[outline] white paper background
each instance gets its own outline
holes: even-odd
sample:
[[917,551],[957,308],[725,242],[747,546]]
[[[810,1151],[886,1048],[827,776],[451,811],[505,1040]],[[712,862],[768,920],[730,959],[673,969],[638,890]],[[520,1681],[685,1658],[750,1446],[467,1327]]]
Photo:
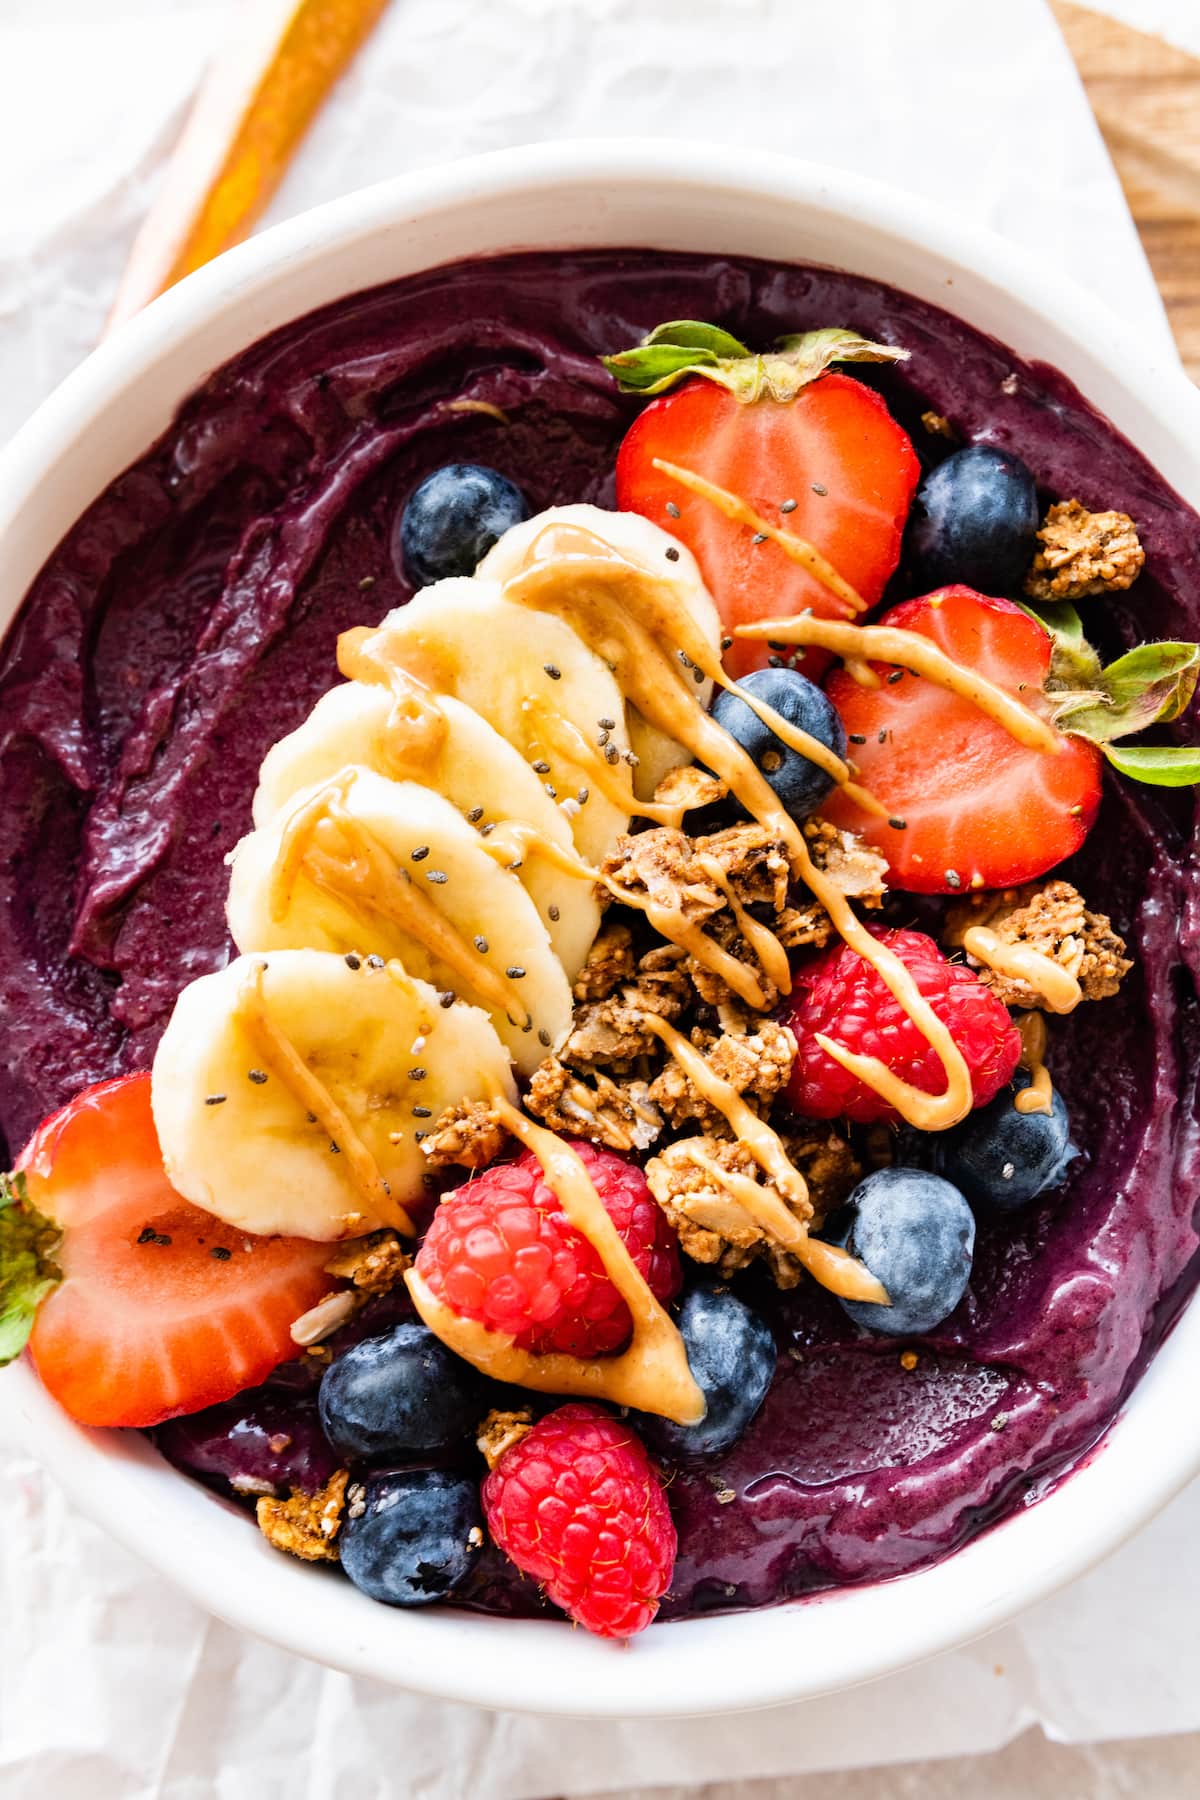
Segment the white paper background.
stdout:
[[[852,1695],[732,1721],[656,1726],[546,1723],[418,1700],[287,1658],[210,1620],[66,1509],[53,1484],[8,1441],[0,1386],[0,1785],[5,1800],[144,1797],[314,1800],[392,1794],[439,1800],[520,1800],[671,1782],[783,1774],[992,1748],[1035,1721],[1066,1742],[1199,1727],[1200,1490],[1194,1490],[1101,1570],[979,1645]],[[573,134],[661,133],[769,147],[842,163],[928,193],[1072,268],[1143,329],[1166,332],[1157,295],[1072,64],[1040,0],[858,0],[853,9],[806,0],[397,0],[316,127],[270,212],[274,219],[383,175],[490,147]],[[228,0],[3,0],[0,34],[0,438],[7,434],[93,343],[203,60],[220,31]],[[1195,0],[1154,0],[1183,13]]]

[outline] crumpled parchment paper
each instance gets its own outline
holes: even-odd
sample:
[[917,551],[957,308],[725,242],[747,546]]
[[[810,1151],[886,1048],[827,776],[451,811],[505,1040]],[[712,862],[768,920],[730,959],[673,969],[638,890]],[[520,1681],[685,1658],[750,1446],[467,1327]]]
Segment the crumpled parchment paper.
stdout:
[[[996,1747],[1033,1722],[1068,1742],[1199,1727],[1200,1489],[1193,1489],[1104,1567],[980,1644],[854,1693],[736,1720],[707,1717],[683,1724],[546,1722],[420,1699],[302,1662],[217,1624],[76,1515],[14,1440],[0,1384],[0,1789],[8,1800],[79,1794],[90,1800],[330,1800],[396,1794],[431,1800],[509,1800],[880,1763]],[[321,117],[269,211],[268,222],[387,174],[492,147],[571,135],[663,134],[785,150],[879,174],[984,221],[1080,277],[1161,346],[1168,340],[1160,302],[1072,63],[1041,0],[858,0],[852,10],[816,0],[421,0],[394,0],[382,26]],[[153,192],[201,67],[231,8],[220,0],[5,0],[0,26],[0,209],[0,440],[9,434],[98,337],[127,250]]]

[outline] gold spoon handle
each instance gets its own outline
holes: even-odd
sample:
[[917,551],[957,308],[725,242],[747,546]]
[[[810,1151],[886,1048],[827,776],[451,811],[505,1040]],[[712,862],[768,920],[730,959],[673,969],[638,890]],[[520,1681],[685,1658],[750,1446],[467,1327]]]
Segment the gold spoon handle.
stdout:
[[330,91],[383,12],[388,0],[258,0],[240,19],[207,72],[175,152],[168,175],[136,238],[107,326],[110,330],[177,281],[247,235],[279,184],[298,145]]

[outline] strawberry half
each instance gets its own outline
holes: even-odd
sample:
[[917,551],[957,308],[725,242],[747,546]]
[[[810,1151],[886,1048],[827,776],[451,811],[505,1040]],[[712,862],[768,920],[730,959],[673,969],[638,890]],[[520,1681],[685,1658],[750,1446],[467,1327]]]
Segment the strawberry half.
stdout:
[[[837,361],[894,360],[906,354],[833,329],[783,339],[776,353],[756,357],[728,333],[686,320],[661,327],[635,349],[604,360],[624,390],[656,395],[623,439],[616,464],[617,507],[641,513],[677,536],[693,551],[729,634],[740,624],[812,608],[821,616],[847,618],[851,613],[830,587],[748,523],[730,518],[712,502],[655,465],[665,460],[737,497],[770,525],[810,544],[869,607],[877,604],[895,567],[919,467],[911,442],[875,391],[829,366]],[[729,649],[725,664],[735,676],[766,664],[769,645],[740,640]],[[803,669],[816,677],[829,661],[822,651],[808,651]]]
[[167,1182],[151,1115],[149,1074],[139,1074],[91,1086],[37,1130],[0,1197],[0,1361],[19,1353],[32,1317],[29,1347],[41,1381],[73,1418],[90,1426],[145,1426],[222,1401],[264,1379],[279,1363],[297,1352],[288,1327],[336,1284],[322,1271],[331,1247],[291,1238],[249,1238],[182,1199]]
[[[1019,884],[1051,869],[1079,848],[1094,822],[1101,794],[1102,752],[1081,737],[1063,737],[1057,753],[1028,748],[969,701],[888,664],[871,664],[884,681],[878,689],[862,688],[840,667],[828,675],[825,688],[841,716],[861,782],[904,824],[901,830],[863,811],[838,790],[822,809],[833,823],[853,829],[888,859],[892,885],[913,892],[942,893]],[[891,609],[878,623],[917,632],[933,641],[966,670],[976,671],[1026,703],[1041,695],[1050,670],[1053,642],[1048,632],[1019,606],[957,585]]]

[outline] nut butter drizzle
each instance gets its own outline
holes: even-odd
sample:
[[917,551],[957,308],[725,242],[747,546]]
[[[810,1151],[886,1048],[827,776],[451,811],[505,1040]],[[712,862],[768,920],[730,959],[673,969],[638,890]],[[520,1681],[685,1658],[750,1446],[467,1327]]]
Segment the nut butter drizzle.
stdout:
[[1064,740],[1054,728],[1002,688],[974,672],[962,668],[929,638],[903,628],[875,625],[863,626],[819,618],[806,612],[796,617],[762,621],[735,628],[735,636],[794,643],[824,648],[842,657],[851,676],[862,683],[864,672],[871,677],[868,685],[879,686],[879,678],[867,665],[868,658],[915,672],[976,706],[1027,747],[1053,754],[1060,751]]
[[[255,961],[247,973],[238,995],[237,1017],[253,1043],[258,1060],[268,1067],[306,1113],[312,1115],[328,1138],[342,1154],[341,1167],[369,1205],[374,1216],[407,1236],[415,1235],[415,1226],[403,1205],[392,1197],[390,1187],[350,1118],[269,1013],[263,986],[268,962]],[[359,1213],[347,1218],[348,1235],[352,1235],[362,1221]]]
[[425,893],[414,884],[368,828],[348,811],[346,800],[355,778],[354,769],[347,769],[294,809],[284,825],[270,896],[272,919],[280,923],[290,906],[296,880],[302,875],[356,911],[372,913],[421,943],[434,956],[447,965],[493,1011],[501,1011],[522,1027],[530,1016],[515,982],[490,964]]
[[827,559],[808,541],[770,522],[740,497],[710,482],[693,471],[660,458],[653,458],[653,467],[711,503],[728,518],[775,542],[791,560],[803,567],[834,595],[852,617],[866,610],[867,602]]
[[942,1062],[947,1084],[944,1093],[934,1096],[897,1077],[878,1059],[849,1051],[820,1033],[817,1041],[834,1060],[868,1084],[912,1124],[922,1130],[945,1129],[961,1120],[972,1107],[972,1090],[967,1066],[949,1031],[922,996],[905,964],[865,928],[835,885],[814,865],[802,832],[783,807],[751,758],[687,691],[673,648],[720,685],[731,686],[717,655],[670,584],[611,554],[594,554],[595,535],[572,528],[552,528],[558,548],[553,563],[535,560],[505,585],[505,598],[562,616],[616,672],[619,686],[646,719],[683,745],[722,780],[750,814],[788,845],[794,871],[824,906],[841,938],[872,965]]
[[400,778],[409,773],[428,769],[437,759],[445,744],[448,729],[446,718],[433,693],[404,667],[400,658],[389,650],[393,638],[387,627],[356,627],[339,635],[337,650],[338,667],[343,676],[369,686],[382,686],[391,694],[393,703],[384,734],[384,755],[389,767],[381,772]]
[[1022,1044],[1020,1066],[1028,1071],[1030,1078],[1029,1086],[1016,1094],[1013,1104],[1015,1109],[1022,1114],[1041,1113],[1052,1114],[1053,1089],[1050,1076],[1044,1062],[1047,1039],[1045,1021],[1041,1012],[1031,1011],[1019,1015],[1016,1021]]
[[686,1140],[682,1143],[687,1156],[726,1189],[771,1239],[794,1255],[821,1284],[844,1297],[890,1304],[885,1288],[848,1252],[809,1238],[806,1220],[797,1217],[784,1200],[811,1215],[807,1184],[791,1161],[777,1133],[752,1111],[738,1091],[714,1072],[694,1046],[658,1014],[643,1010],[639,1015],[642,1025],[661,1040],[698,1092],[725,1117],[738,1141],[748,1150],[771,1184],[764,1187],[749,1177],[726,1171]]
[[607,1274],[629,1307],[634,1329],[627,1349],[619,1354],[584,1360],[564,1353],[535,1354],[517,1348],[511,1337],[459,1316],[437,1298],[414,1267],[406,1271],[405,1280],[420,1317],[443,1343],[494,1379],[547,1393],[580,1395],[654,1412],[684,1425],[697,1424],[705,1414],[705,1400],[691,1373],[680,1333],[643,1278],[611,1220],[579,1156],[562,1138],[527,1118],[495,1085],[489,1086],[488,1103],[504,1126],[536,1157],[571,1223],[597,1250]]

